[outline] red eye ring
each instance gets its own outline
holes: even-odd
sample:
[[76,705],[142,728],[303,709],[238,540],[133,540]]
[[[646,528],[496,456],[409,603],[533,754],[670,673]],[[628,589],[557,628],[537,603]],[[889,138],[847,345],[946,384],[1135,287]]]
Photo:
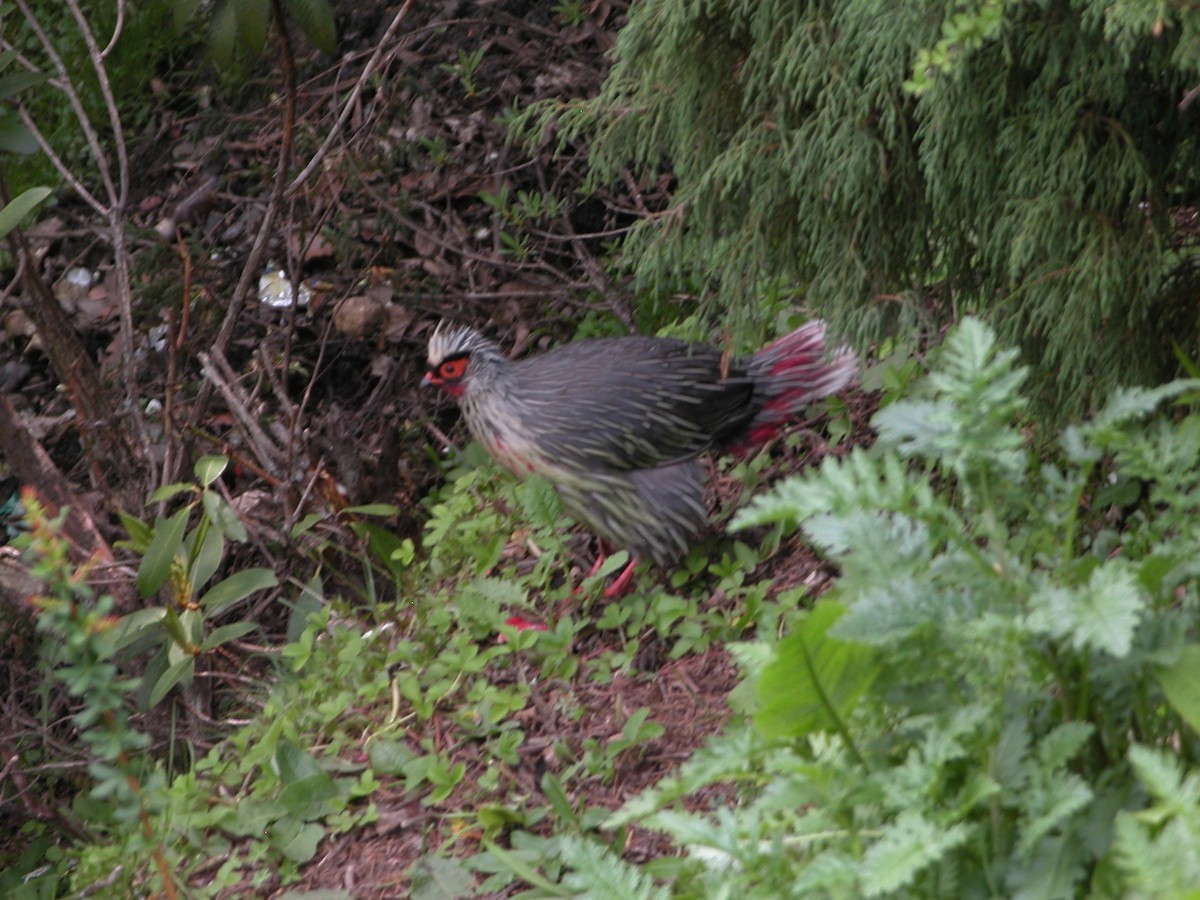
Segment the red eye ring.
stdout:
[[437,369],[437,373],[440,378],[448,380],[457,380],[462,378],[466,374],[468,366],[468,360],[467,356],[448,360],[439,365]]

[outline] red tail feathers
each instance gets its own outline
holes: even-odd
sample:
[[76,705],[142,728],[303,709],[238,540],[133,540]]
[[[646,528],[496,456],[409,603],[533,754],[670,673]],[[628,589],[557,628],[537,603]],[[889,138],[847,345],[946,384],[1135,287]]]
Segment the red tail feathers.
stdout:
[[815,400],[837,392],[854,381],[858,371],[858,362],[852,351],[844,346],[829,354],[825,345],[825,323],[817,319],[780,338],[756,353],[749,361],[748,372],[755,385],[755,402],[759,407],[758,413],[731,449],[734,453],[744,453],[772,438],[803,409]]

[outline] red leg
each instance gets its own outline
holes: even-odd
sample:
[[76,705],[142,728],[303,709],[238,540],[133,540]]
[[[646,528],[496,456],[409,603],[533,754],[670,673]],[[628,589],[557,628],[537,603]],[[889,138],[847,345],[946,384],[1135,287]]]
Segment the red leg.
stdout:
[[603,597],[608,600],[618,599],[628,594],[631,588],[635,566],[639,561],[639,557],[633,555],[628,563],[618,575],[603,591]]
[[606,558],[604,551],[600,549],[593,565],[585,577],[585,579],[595,576],[602,566]]
[[[602,595],[605,599],[617,599],[626,595],[631,587],[634,572],[634,568],[639,560],[638,556],[632,556],[627,564],[610,584],[604,588]],[[585,580],[593,577],[599,572],[607,557],[602,545],[598,552],[595,562],[585,577]],[[578,594],[582,586],[576,586],[572,592],[573,595]]]

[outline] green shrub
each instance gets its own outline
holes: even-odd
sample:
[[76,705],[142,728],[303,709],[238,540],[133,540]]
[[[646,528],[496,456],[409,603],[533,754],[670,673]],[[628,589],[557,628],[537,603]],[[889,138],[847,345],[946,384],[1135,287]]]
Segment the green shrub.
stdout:
[[1199,188],[1192,91],[1200,71],[1200,12],[1193,7],[1143,3],[1138,0],[1029,3],[858,0],[799,4],[782,0],[726,0],[708,3],[643,0],[631,4],[602,92],[588,101],[543,100],[518,119],[518,131],[537,144],[553,121],[564,140],[587,139],[594,179],[619,181],[631,169],[650,184],[664,166],[677,178],[668,209],[639,221],[622,255],[649,296],[699,288],[739,339],[762,326],[764,297],[791,304],[797,296],[863,343],[930,327],[931,291],[944,309],[970,309],[987,316],[1008,343],[1022,342],[1036,363],[1036,396],[1067,412],[1084,409],[1119,385],[1156,382],[1175,373],[1172,340],[1194,355],[1200,341],[1200,321],[1195,313],[1196,246],[1190,213]]
[[[677,772],[615,814],[608,827],[638,824],[667,833],[687,854],[646,864],[645,871],[668,880],[677,896],[812,897],[1177,897],[1197,883],[1200,804],[1199,682],[1200,549],[1200,415],[1182,408],[1155,415],[1161,403],[1195,394],[1200,382],[1177,382],[1155,390],[1121,390],[1091,422],[1064,430],[1052,452],[1039,456],[1021,414],[1025,372],[980,321],[967,319],[950,334],[931,375],[877,415],[878,444],[794,477],[751,503],[734,526],[781,522],[802,532],[843,570],[839,581],[783,639],[739,648],[749,683],[737,696],[752,699],[750,721],[732,726]],[[630,872],[565,847],[552,865],[592,884]],[[737,786],[738,803],[696,812],[699,791],[717,783]],[[637,896],[662,896],[642,882]]]

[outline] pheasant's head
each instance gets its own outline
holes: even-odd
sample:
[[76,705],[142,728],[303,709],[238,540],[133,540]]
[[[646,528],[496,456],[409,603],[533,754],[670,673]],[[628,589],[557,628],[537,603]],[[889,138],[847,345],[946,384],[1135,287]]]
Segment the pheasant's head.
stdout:
[[435,385],[453,397],[461,397],[472,385],[487,386],[495,376],[497,370],[504,360],[497,346],[470,327],[455,325],[443,319],[430,337],[427,351],[428,369],[422,381],[423,386]]

